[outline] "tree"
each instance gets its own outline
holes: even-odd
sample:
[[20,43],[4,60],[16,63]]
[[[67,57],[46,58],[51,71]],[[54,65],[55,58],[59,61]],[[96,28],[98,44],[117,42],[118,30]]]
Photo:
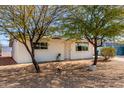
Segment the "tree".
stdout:
[[97,49],[100,45],[101,47],[103,43],[106,38],[110,38],[119,35],[124,27],[123,23],[124,17],[123,6],[101,6],[95,5],[93,6],[67,6],[66,8],[68,12],[61,18],[58,20],[60,25],[61,30],[63,35],[71,39],[80,39],[84,38],[90,42],[93,45],[94,49],[94,56],[95,54],[93,65],[96,65],[97,63],[98,56]]
[[[48,32],[50,31],[48,30],[50,26],[61,13],[61,6],[35,6],[31,5],[33,6],[1,6],[0,9],[0,26],[1,30],[2,30],[8,33],[11,37],[15,39],[24,45],[31,57],[33,63],[35,67],[37,73],[41,72],[38,64],[35,58],[35,51],[33,43],[38,43],[42,38],[42,37],[47,35],[47,31]],[[30,47],[28,44],[29,41]]]

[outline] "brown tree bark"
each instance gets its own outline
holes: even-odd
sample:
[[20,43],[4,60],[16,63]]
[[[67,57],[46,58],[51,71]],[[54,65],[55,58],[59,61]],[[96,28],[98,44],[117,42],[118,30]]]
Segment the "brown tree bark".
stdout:
[[40,68],[37,62],[33,56],[31,56],[32,62],[36,70],[36,73],[40,73]]
[[32,60],[32,62],[36,70],[36,73],[40,73],[40,69],[39,65],[35,59],[35,58],[34,54],[35,56],[33,44],[31,44],[31,51],[29,48],[26,44],[24,44],[28,52],[29,53]]
[[95,37],[94,42],[94,61],[93,65],[97,65],[98,56],[97,45],[97,39]]
[[33,43],[34,42],[30,41],[31,47],[31,55],[30,53],[32,61],[36,70],[36,73],[40,73],[40,69],[39,65],[35,59],[35,53]]
[[95,44],[94,49],[94,61],[93,65],[96,65],[97,64],[98,56],[97,46]]

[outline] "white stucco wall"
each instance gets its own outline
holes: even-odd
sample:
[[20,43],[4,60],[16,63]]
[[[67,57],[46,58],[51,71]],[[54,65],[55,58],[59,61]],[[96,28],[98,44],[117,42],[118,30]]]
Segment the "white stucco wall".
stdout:
[[56,60],[56,55],[57,57],[58,53],[61,53],[61,60],[64,60],[64,44],[63,40],[54,39],[46,42],[48,42],[48,49],[39,49],[35,50],[35,54],[37,61],[52,61]]
[[12,56],[14,60],[17,60],[18,58],[17,47],[18,47],[17,44],[18,44],[16,40],[14,40],[12,47]]
[[[63,40],[57,39],[52,39],[48,40],[43,40],[40,42],[47,42],[48,44],[48,49],[36,49],[35,52],[35,57],[38,62],[51,61],[55,61],[56,59],[57,54],[60,53],[61,53],[61,60],[68,59],[68,58],[73,59],[79,59],[88,58],[92,58],[93,54],[93,48],[91,44],[89,44],[89,50],[87,51],[76,51],[75,44],[76,44],[75,42],[71,43],[65,43],[68,42]],[[22,44],[15,40],[13,44],[13,48],[12,55],[13,59],[18,63],[26,63],[31,62],[31,58],[29,54],[23,44]],[[70,45],[65,48],[65,44],[70,44]],[[70,49],[67,49],[68,48]]]
[[31,59],[29,54],[24,46],[24,45],[19,42],[15,40],[14,41],[13,46],[12,55],[13,59],[18,63],[26,63],[31,62]]
[[[56,40],[48,40],[50,41],[44,40],[40,42],[48,42],[48,49],[36,49],[35,52],[35,57],[38,62],[47,61],[52,61],[56,60],[56,57],[58,53],[61,53],[61,60],[64,60],[64,44],[63,40],[59,40],[55,39]],[[15,40],[13,44],[13,54],[12,52],[14,60],[18,63],[24,63],[31,62],[31,59],[29,54],[24,46],[25,45],[23,45],[17,41]]]
[[[76,43],[74,41],[71,45],[71,54],[70,52],[71,56],[71,59],[79,59],[88,58],[92,58],[94,53],[93,51],[93,47],[89,42],[89,46],[88,51],[76,51]],[[85,42],[87,42],[86,40]]]

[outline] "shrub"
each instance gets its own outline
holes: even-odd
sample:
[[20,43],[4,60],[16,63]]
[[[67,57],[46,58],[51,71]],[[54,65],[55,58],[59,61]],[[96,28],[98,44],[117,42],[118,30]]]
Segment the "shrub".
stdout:
[[101,51],[101,56],[103,56],[105,61],[107,61],[111,58],[115,56],[115,48],[109,47],[104,47],[106,48],[102,48]]

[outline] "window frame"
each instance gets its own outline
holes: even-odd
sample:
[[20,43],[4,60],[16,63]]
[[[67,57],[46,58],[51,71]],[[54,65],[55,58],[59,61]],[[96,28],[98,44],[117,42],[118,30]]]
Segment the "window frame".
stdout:
[[[76,46],[75,44],[76,50],[78,52],[85,51],[89,51],[89,43],[87,42],[76,42]],[[84,44],[88,44],[86,45],[84,47]],[[80,46],[80,50],[79,48]],[[85,48],[86,48],[86,49],[85,50]]]
[[[41,49],[45,50],[48,49],[48,43],[46,42],[42,42],[38,43],[33,43],[34,49]],[[43,46],[43,44],[44,44],[44,45]]]

